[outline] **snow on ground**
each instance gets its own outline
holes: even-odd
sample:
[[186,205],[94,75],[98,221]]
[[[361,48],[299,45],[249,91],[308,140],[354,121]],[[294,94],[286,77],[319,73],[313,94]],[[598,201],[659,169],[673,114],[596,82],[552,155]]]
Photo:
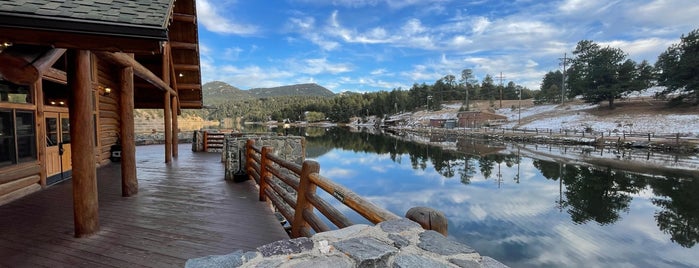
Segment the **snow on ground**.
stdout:
[[[676,133],[687,134],[693,136],[699,136],[699,115],[695,114],[685,115],[655,115],[647,114],[637,115],[623,114],[615,116],[599,117],[590,114],[584,111],[579,111],[572,113],[569,111],[557,114],[553,113],[549,115],[527,123],[518,126],[516,116],[513,120],[508,114],[510,121],[502,126],[507,128],[514,127],[533,129],[565,129],[581,131],[591,129],[594,131],[615,132],[632,132],[665,134]],[[526,118],[523,114],[522,119]],[[532,116],[538,114],[532,113]]]

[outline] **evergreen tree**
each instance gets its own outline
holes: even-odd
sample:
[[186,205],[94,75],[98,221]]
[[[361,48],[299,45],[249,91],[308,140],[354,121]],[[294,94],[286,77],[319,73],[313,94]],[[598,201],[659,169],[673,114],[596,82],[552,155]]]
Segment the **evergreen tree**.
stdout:
[[655,66],[658,72],[657,80],[659,85],[667,88],[660,93],[662,97],[672,94],[678,94],[673,100],[682,101],[693,101],[694,105],[699,105],[699,74],[699,44],[699,29],[695,29],[688,34],[681,36],[679,44],[673,44],[664,52],[660,54],[656,62]]

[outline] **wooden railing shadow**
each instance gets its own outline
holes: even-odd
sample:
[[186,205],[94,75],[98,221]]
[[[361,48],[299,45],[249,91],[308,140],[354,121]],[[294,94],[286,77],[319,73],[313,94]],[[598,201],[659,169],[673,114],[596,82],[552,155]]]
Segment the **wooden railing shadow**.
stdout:
[[[269,200],[291,225],[290,237],[294,238],[303,236],[308,237],[313,235],[311,229],[316,233],[333,230],[313,211],[316,209],[339,229],[350,226],[354,224],[350,219],[327,201],[321,198],[317,192],[318,187],[334,197],[342,204],[356,212],[370,222],[376,224],[386,220],[401,219],[397,215],[372,203],[345,187],[319,174],[320,166],[316,161],[305,160],[301,165],[284,160],[274,154],[274,148],[266,146],[256,146],[254,140],[248,140],[246,144],[246,165],[245,169],[250,177],[259,185],[259,201],[265,201]],[[423,228],[439,232],[447,236],[447,220],[443,213],[433,209],[424,207],[414,207],[407,212],[406,217],[420,224]]]

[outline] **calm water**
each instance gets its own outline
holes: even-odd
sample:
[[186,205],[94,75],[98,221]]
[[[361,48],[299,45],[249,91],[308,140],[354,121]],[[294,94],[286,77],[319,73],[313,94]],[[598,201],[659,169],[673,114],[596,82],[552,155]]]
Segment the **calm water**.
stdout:
[[[444,211],[449,221],[449,238],[462,242],[474,248],[483,255],[491,256],[512,267],[699,267],[699,179],[688,177],[675,177],[652,175],[639,175],[601,167],[584,167],[518,156],[516,147],[499,145],[494,148],[473,141],[459,140],[451,142],[460,152],[454,152],[411,142],[404,142],[388,136],[349,132],[340,128],[318,129],[293,129],[291,134],[303,134],[307,136],[308,158],[318,161],[321,166],[321,174],[342,184],[379,205],[399,215],[416,206],[428,206]],[[356,222],[361,222],[358,216],[353,216]],[[510,149],[497,152],[506,147]]]

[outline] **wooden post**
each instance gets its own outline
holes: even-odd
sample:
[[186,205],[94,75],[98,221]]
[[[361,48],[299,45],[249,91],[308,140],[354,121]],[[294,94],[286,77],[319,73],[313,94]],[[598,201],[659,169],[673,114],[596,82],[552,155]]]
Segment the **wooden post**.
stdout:
[[313,205],[308,201],[307,196],[315,194],[317,186],[311,182],[309,175],[313,173],[320,173],[320,167],[318,163],[314,161],[303,161],[300,177],[300,182],[298,190],[294,219],[291,225],[291,237],[295,238],[310,233],[310,225],[304,220],[303,215],[305,213],[312,213],[313,209]]
[[204,152],[207,152],[208,150],[208,131],[203,131],[202,136],[203,138],[202,142],[203,146],[202,147]]
[[70,93],[69,106],[71,147],[73,200],[75,229],[75,237],[85,237],[95,233],[99,230],[98,209],[98,196],[96,179],[95,144],[93,137],[95,128],[93,119],[92,102],[92,93],[90,77],[90,52],[85,50],[74,50],[69,52],[68,61],[67,76]]
[[179,102],[178,97],[173,97],[172,100],[172,131],[173,141],[172,152],[172,156],[176,158],[178,155],[179,138],[178,119],[178,112]]
[[120,116],[121,120],[120,129],[120,134],[122,150],[121,155],[121,162],[122,196],[126,197],[134,195],[138,193],[138,184],[136,166],[135,132],[134,119],[134,76],[132,67],[125,67],[121,69],[120,76]]
[[245,166],[245,170],[248,174],[249,177],[251,173],[248,169],[252,168],[252,156],[254,152],[252,148],[254,146],[255,142],[254,140],[250,139],[249,138],[246,142],[245,158],[246,158]]
[[432,208],[426,207],[413,207],[407,211],[405,217],[413,221],[418,223],[426,230],[433,230],[438,232],[445,236],[449,235],[448,234],[448,222],[446,216],[442,212]]
[[268,176],[270,176],[268,169],[271,164],[271,160],[268,159],[267,155],[274,152],[274,147],[264,146],[261,151],[261,158],[260,156],[261,161],[260,166],[259,197],[259,201],[266,201],[265,190],[268,186],[266,181]]
[[165,92],[164,97],[164,119],[165,153],[165,163],[171,163],[172,159],[172,133],[171,116],[172,118],[171,111],[171,95],[169,92]]
[[45,188],[46,186],[47,173],[46,168],[47,161],[46,156],[46,132],[44,112],[44,97],[42,84],[42,80],[38,79],[34,84],[32,89],[34,98],[34,102],[36,105],[36,120],[35,124],[37,137],[36,136],[37,154],[39,155],[40,171],[40,180],[39,182],[42,188]]

